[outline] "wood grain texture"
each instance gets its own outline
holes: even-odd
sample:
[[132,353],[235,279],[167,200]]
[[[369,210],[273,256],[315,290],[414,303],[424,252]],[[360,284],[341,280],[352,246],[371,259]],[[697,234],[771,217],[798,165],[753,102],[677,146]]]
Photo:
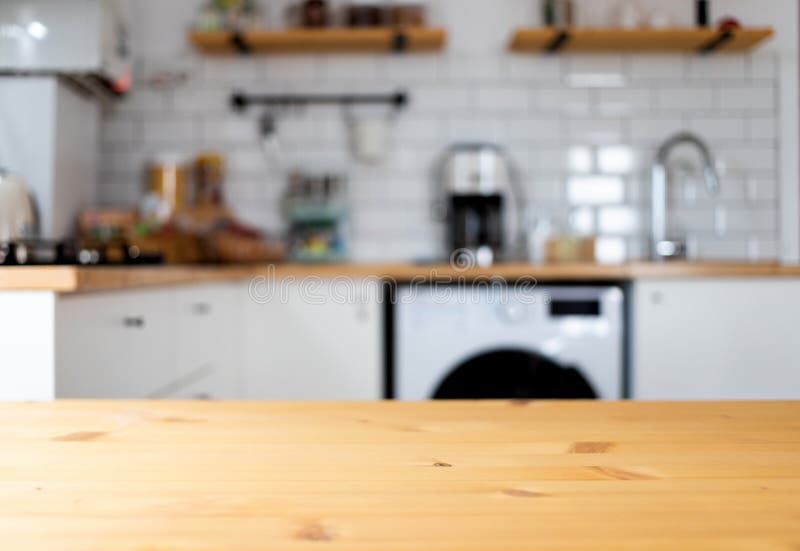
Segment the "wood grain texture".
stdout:
[[[569,38],[562,49],[567,52],[698,52],[718,36],[719,30],[712,28],[693,27],[681,28],[640,28],[636,29],[589,27],[568,28]],[[536,28],[520,28],[513,33],[509,47],[512,51],[523,52],[543,52],[560,31],[550,27],[538,27]],[[765,27],[735,29],[732,39],[719,46],[719,52],[741,52],[751,49],[774,34],[773,29]]]
[[529,402],[327,403],[75,402],[0,404],[0,535],[4,549],[153,551],[310,549],[355,550],[703,549],[796,550],[800,544],[800,402],[699,403]]
[[[389,26],[378,28],[340,28],[310,29],[296,28],[281,30],[250,30],[242,32],[242,38],[254,53],[274,54],[320,52],[389,52],[393,50],[396,36],[400,33],[407,39],[407,50],[412,51],[437,51],[443,49],[446,41],[447,33],[444,28],[423,27],[393,28]],[[232,43],[233,34],[228,31],[195,31],[189,32],[189,41],[196,49],[209,54],[222,54],[235,53],[236,49]]]
[[785,266],[773,263],[709,262],[690,263],[686,262],[662,263],[633,262],[619,265],[606,265],[587,263],[534,265],[523,263],[506,263],[487,268],[456,269],[446,264],[423,265],[408,263],[353,263],[312,265],[301,264],[205,266],[173,265],[150,267],[83,267],[65,266],[23,267],[0,267],[0,290],[43,290],[59,292],[77,292],[111,290],[166,285],[246,280],[258,277],[335,277],[340,276],[362,278],[367,277],[390,278],[400,281],[427,281],[435,279],[457,281],[479,278],[498,277],[510,279],[533,278],[540,282],[557,281],[622,281],[650,278],[739,277],[800,277],[800,266]]

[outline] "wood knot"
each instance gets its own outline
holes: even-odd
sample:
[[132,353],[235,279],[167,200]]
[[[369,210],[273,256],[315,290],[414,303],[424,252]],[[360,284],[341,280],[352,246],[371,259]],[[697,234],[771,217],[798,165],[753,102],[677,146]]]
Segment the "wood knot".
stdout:
[[604,466],[591,466],[587,467],[591,471],[601,475],[606,479],[627,480],[649,480],[658,479],[658,476],[628,468],[624,469],[616,467]]
[[432,466],[437,467],[452,467],[452,464],[451,464],[444,462],[437,462]]
[[592,441],[573,442],[569,449],[569,453],[576,454],[606,453],[614,447],[614,443],[610,442]]
[[531,491],[520,489],[513,488],[511,489],[506,489],[502,490],[502,493],[510,497],[527,498],[543,497],[543,496],[547,495],[539,492]]
[[329,529],[318,522],[314,522],[304,525],[296,534],[296,538],[299,539],[309,541],[330,541],[335,538],[335,534]]
[[107,435],[107,432],[95,431],[79,431],[54,437],[50,440],[63,442],[70,441],[90,441],[99,439]]
[[177,416],[169,416],[158,419],[160,421],[166,423],[199,423],[203,422],[202,420],[183,417]]

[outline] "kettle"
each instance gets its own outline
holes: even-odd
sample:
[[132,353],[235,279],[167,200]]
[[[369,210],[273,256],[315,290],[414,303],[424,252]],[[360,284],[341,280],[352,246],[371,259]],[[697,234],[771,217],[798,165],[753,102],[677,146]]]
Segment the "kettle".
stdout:
[[39,229],[38,222],[38,214],[35,201],[28,187],[21,178],[0,167],[0,242],[16,241],[37,238]]

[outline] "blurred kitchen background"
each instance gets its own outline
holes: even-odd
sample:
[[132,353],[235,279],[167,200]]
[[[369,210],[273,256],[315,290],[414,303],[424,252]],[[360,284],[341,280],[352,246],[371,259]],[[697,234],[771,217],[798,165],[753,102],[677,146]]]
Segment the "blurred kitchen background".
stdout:
[[[0,365],[0,399],[68,397],[410,399],[441,397],[795,398],[800,387],[795,334],[800,310],[800,204],[798,56],[800,13],[795,0],[135,0],[4,0],[0,6],[0,348],[13,351]],[[501,288],[481,290],[475,303],[437,300],[433,281],[441,276],[498,277]],[[497,306],[495,299],[527,276],[538,283],[531,295]],[[340,275],[358,286],[357,299],[336,304],[333,284]],[[259,277],[287,287],[281,301],[259,301]],[[311,301],[297,279],[322,277],[322,302]]]
[[[123,99],[109,101],[92,119],[82,119],[83,141],[97,141],[96,178],[84,179],[57,216],[56,229],[65,233],[79,206],[139,206],[147,189],[147,167],[161,162],[183,164],[190,173],[196,157],[213,151],[224,165],[224,197],[241,222],[280,237],[289,223],[282,206],[290,172],[341,179],[349,212],[347,258],[366,261],[434,259],[446,255],[445,227],[431,211],[432,167],[452,143],[487,142],[501,145],[518,168],[529,218],[541,219],[550,233],[597,237],[597,259],[608,262],[647,257],[649,173],[657,146],[677,131],[688,130],[700,135],[711,148],[724,183],[717,198],[705,193],[696,154],[690,149],[671,158],[670,169],[681,181],[672,188],[674,223],[685,232],[689,258],[759,260],[797,258],[796,187],[797,20],[792,2],[715,1],[708,6],[711,25],[728,16],[744,24],[774,27],[776,37],[753,50],[732,54],[574,53],[567,55],[538,55],[509,51],[508,44],[516,26],[543,24],[544,8],[533,0],[474,1],[436,0],[420,3],[427,23],[448,28],[446,43],[436,52],[386,53],[292,53],[285,55],[209,55],[186,40],[189,27],[228,24],[209,15],[208,2],[187,0],[164,2],[145,0],[127,6],[133,81]],[[695,25],[696,2],[618,1],[571,1],[571,22],[583,26],[683,27]],[[408,93],[408,107],[315,105],[271,108],[273,128],[264,139],[261,107],[235,113],[229,98],[237,90],[253,94]],[[257,12],[242,24],[276,29],[293,24],[301,5],[272,0],[255,4]],[[28,122],[43,114],[32,100],[28,112],[5,100],[5,116]],[[345,2],[324,2],[331,24],[345,24]],[[356,133],[373,149],[361,158],[352,151]],[[781,194],[790,199],[781,211]]]

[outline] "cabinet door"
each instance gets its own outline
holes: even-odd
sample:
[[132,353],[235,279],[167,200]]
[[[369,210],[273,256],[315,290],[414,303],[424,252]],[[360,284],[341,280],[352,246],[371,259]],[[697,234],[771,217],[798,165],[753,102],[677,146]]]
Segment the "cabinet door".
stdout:
[[373,281],[316,280],[295,282],[276,281],[270,297],[252,291],[245,300],[243,311],[243,386],[245,397],[253,399],[361,400],[379,399],[382,395],[382,309],[378,299],[378,284]]
[[176,363],[174,302],[170,290],[160,289],[58,296],[56,307],[56,396],[60,398],[143,398],[156,397],[172,384],[177,375]]
[[239,399],[239,361],[236,343],[239,305],[237,287],[231,284],[209,284],[178,288],[174,294],[177,326],[177,363],[178,377],[173,386],[164,397],[180,399]]
[[759,399],[800,398],[800,341],[798,337],[800,325],[800,281],[774,278],[722,279],[643,281],[634,285],[633,348],[633,396],[640,399]]

